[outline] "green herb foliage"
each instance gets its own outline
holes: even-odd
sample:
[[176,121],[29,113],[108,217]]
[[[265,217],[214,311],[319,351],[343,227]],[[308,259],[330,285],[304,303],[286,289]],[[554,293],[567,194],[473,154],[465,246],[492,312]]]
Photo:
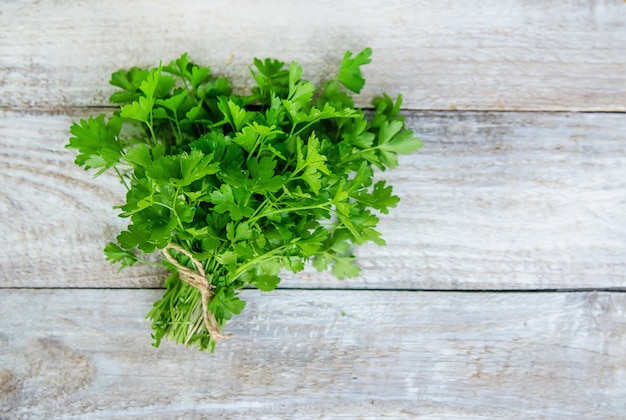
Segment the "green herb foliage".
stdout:
[[[394,101],[386,95],[374,99],[371,113],[355,108],[350,92],[359,93],[364,84],[360,66],[370,62],[371,49],[366,49],[353,57],[349,51],[344,55],[337,78],[318,87],[302,78],[302,68],[294,61],[287,68],[280,60],[256,59],[250,72],[256,84],[248,96],[233,95],[229,80],[212,76],[211,69],[191,63],[186,54],[166,65],[148,70],[136,68],[114,72],[110,83],[120,89],[109,100],[121,106],[109,119],[102,115],[72,124],[68,147],[78,149],[77,164],[100,174],[112,168],[128,190],[120,216],[129,219],[129,227],[104,249],[107,260],[125,267],[144,261],[139,253],[151,253],[173,242],[188,250],[203,265],[214,293],[208,307],[221,327],[246,306],[237,291],[252,286],[267,292],[277,287],[281,270],[301,271],[308,260],[320,271],[330,269],[340,279],[360,274],[350,246],[373,242],[381,246],[385,243],[377,229],[378,213],[386,213],[400,201],[385,181],[374,182],[374,169],[382,170],[398,166],[397,154],[415,152],[422,146],[399,114],[401,97]],[[204,326],[199,291],[180,280],[174,267],[164,260],[163,265],[173,272],[165,281],[166,292],[149,313],[156,347],[163,338],[213,351],[215,343]],[[180,263],[194,267],[183,254],[177,256]]]

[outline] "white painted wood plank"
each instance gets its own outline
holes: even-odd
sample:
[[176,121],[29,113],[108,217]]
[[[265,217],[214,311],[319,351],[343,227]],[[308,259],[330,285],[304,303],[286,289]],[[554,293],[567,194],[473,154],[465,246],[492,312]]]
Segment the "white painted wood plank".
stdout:
[[[407,122],[423,139],[426,145],[418,154],[401,159],[401,168],[383,174],[395,185],[402,202],[390,215],[381,215],[381,230],[388,243],[387,247],[367,246],[357,252],[363,271],[360,278],[339,282],[330,275],[308,269],[302,274],[285,276],[283,287],[395,288],[406,289],[515,289],[622,288],[626,286],[626,158],[623,150],[626,116],[617,114],[456,113],[410,112]],[[121,204],[124,194],[114,177],[96,178],[73,165],[74,152],[63,150],[71,121],[85,116],[85,109],[68,115],[33,114],[5,112],[0,121],[0,233],[9,252],[0,253],[0,287],[158,287],[164,277],[157,270],[139,267],[117,274],[105,263],[101,249],[123,228],[125,221],[110,207]]]
[[9,251],[0,257],[0,284],[7,286],[43,287],[47,286],[105,287],[115,285],[119,287],[141,287],[161,284],[160,272],[145,266],[131,269],[120,275],[106,263],[103,253],[104,246],[115,238],[126,225],[126,221],[117,217],[117,212],[111,207],[122,204],[125,194],[124,189],[114,177],[106,174],[97,179],[74,165],[75,152],[63,149],[69,138],[69,127],[74,119],[65,115],[9,113],[0,113],[0,236],[5,238]]
[[112,90],[107,83],[111,73],[121,67],[157,65],[160,60],[169,61],[187,50],[198,63],[212,66],[217,73],[232,77],[236,86],[246,90],[251,84],[247,70],[253,56],[300,60],[307,77],[317,81],[334,73],[344,51],[374,47],[374,62],[364,71],[368,83],[358,103],[365,104],[382,91],[405,94],[405,106],[412,109],[546,110],[626,110],[626,5],[620,0],[601,1],[586,0],[558,1],[474,0],[460,2],[404,1],[394,0],[293,2],[240,0],[235,2],[184,0],[176,2],[137,0],[40,2],[32,0],[18,0],[0,4],[0,108],[53,108],[105,104]]
[[150,347],[149,324],[142,318],[161,291],[150,290],[0,290],[0,416],[11,418],[123,418],[136,419],[205,418],[326,418],[336,416],[355,418],[444,418],[619,418],[626,410],[626,295],[621,293],[469,293],[345,291],[282,291],[264,295],[251,291],[243,292],[248,304],[245,313],[228,325],[235,338],[220,344],[214,355],[167,344],[156,350]]

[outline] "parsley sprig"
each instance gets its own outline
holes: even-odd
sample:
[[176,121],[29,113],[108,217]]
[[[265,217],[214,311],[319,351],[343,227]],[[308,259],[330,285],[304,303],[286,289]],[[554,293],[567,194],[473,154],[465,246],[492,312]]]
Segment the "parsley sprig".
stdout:
[[[282,269],[299,272],[309,260],[320,271],[330,268],[339,279],[358,276],[360,270],[351,249],[367,242],[386,244],[377,230],[378,213],[386,213],[400,201],[385,180],[374,182],[374,169],[384,170],[398,166],[397,154],[416,152],[422,145],[400,116],[401,95],[395,101],[386,95],[374,99],[372,113],[356,108],[350,93],[359,93],[365,83],[360,67],[370,62],[371,50],[367,48],[355,56],[346,52],[337,77],[318,87],[302,78],[302,68],[294,61],[286,68],[282,61],[255,59],[251,74],[257,84],[247,96],[233,94],[228,79],[213,76],[210,69],[190,62],[186,54],[164,66],[151,69],[133,68],[112,73],[111,84],[121,89],[110,97],[112,103],[121,105],[109,119],[104,114],[72,124],[68,147],[78,149],[76,163],[99,174],[113,169],[127,189],[125,204],[120,207],[122,217],[129,218],[129,226],[104,250],[107,260],[125,267],[145,261],[139,254],[149,254],[172,243],[188,251],[202,265],[214,295],[207,305],[220,327],[243,310],[245,305],[237,291],[252,286],[267,292],[277,287]],[[165,280],[166,292],[149,313],[156,347],[163,338],[213,351],[216,341],[205,328],[199,290],[181,281],[175,267],[166,260],[161,263],[173,273]],[[176,261],[193,269],[192,261],[181,252]]]

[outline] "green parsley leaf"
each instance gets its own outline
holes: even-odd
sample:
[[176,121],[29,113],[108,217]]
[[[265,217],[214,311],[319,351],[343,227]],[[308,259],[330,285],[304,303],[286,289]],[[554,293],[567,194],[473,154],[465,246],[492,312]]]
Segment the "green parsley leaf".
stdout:
[[75,161],[78,166],[83,166],[87,169],[95,168],[100,169],[96,174],[96,176],[101,174],[108,169],[118,164],[122,155],[123,145],[118,139],[121,124],[117,118],[113,117],[106,123],[104,115],[100,115],[96,118],[90,117],[86,120],[82,120],[78,123],[74,123],[70,129],[72,135],[67,146],[78,150],[78,155]]
[[105,247],[104,252],[106,258],[111,264],[120,263],[120,270],[133,265],[140,260],[135,254],[127,250],[123,249],[118,245],[114,243],[110,243]]
[[121,88],[123,92],[116,92],[111,96],[110,101],[113,103],[124,103],[136,101],[140,96],[140,87],[142,83],[147,77],[149,72],[147,70],[134,67],[128,71],[120,70],[112,74],[110,82],[111,85]]
[[268,292],[274,290],[280,282],[280,278],[276,275],[259,275],[254,277],[250,280],[250,284],[251,284],[257,288],[262,291],[266,291]]
[[249,217],[254,213],[254,209],[245,205],[246,204],[241,203],[243,197],[239,190],[233,190],[229,184],[222,184],[219,190],[210,194],[211,202],[215,205],[214,209],[219,213],[224,213],[228,212],[233,221],[241,220],[244,216]]
[[410,153],[418,150],[422,147],[422,143],[418,138],[414,137],[412,131],[408,131],[400,132],[404,125],[401,121],[395,120],[390,122],[385,121],[380,125],[379,140],[377,147],[380,152],[380,158],[384,165],[390,168],[394,168],[398,166],[397,153]]
[[365,82],[361,72],[361,66],[370,63],[371,59],[372,49],[366,48],[353,58],[352,59],[352,54],[349,50],[344,55],[339,74],[338,79],[345,87],[355,93],[359,93],[364,86]]

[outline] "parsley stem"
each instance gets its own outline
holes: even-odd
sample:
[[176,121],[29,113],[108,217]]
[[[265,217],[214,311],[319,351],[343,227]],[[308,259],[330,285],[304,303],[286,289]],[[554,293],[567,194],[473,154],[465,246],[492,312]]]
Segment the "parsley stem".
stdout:
[[150,266],[159,267],[163,267],[163,265],[164,264],[151,261],[137,257],[136,256],[136,261],[140,263],[145,264]]
[[182,221],[176,210],[176,202],[180,193],[182,187],[179,186],[176,190],[174,197],[173,207],[171,210],[174,214],[176,217],[179,228],[180,226],[181,231],[185,231],[185,229],[183,226]]
[[[294,123],[294,126],[292,130],[291,135],[295,135],[296,136],[300,134],[307,129],[313,125],[318,123],[327,118],[318,118],[310,122],[300,129],[294,133],[295,125]],[[346,116],[343,118],[358,118],[358,116],[354,115],[352,116]]]
[[276,257],[275,254],[280,252],[292,244],[287,244],[276,248],[264,254],[258,256],[240,266],[232,277],[231,276],[230,282],[235,280],[248,269],[252,266]]
[[177,145],[180,146],[183,142],[183,136],[181,130],[179,121],[177,117],[175,119],[175,123],[177,131],[178,134],[176,135],[177,141]]
[[[300,134],[311,126],[321,121],[319,120],[321,119],[317,119],[309,123],[291,135],[299,136],[298,135]],[[295,124],[294,127],[295,129]],[[293,133],[293,130],[292,131]]]
[[126,181],[115,165],[114,168],[114,169],[120,179],[122,183],[125,187],[127,191],[131,190]]
[[251,217],[251,220],[256,220],[255,217],[270,204],[269,198],[264,201],[259,205]]
[[153,145],[156,146],[157,142],[156,138],[152,125],[152,113],[150,116],[151,121],[150,124],[147,124],[149,130],[151,135]]
[[174,212],[174,209],[166,204],[159,202],[153,201],[152,204],[160,206],[170,210],[170,211]]
[[308,210],[318,209],[325,208],[333,203],[322,203],[322,204],[306,206],[296,207],[277,209],[272,211],[266,212],[262,212],[255,217],[251,217],[249,221],[250,225],[251,224],[255,223],[258,219],[269,216],[275,214]]
[[[170,128],[174,134],[175,140],[177,145],[179,143],[177,134],[176,133],[173,122],[172,120],[169,120]],[[166,146],[168,146],[167,148],[169,151],[169,144]]]

